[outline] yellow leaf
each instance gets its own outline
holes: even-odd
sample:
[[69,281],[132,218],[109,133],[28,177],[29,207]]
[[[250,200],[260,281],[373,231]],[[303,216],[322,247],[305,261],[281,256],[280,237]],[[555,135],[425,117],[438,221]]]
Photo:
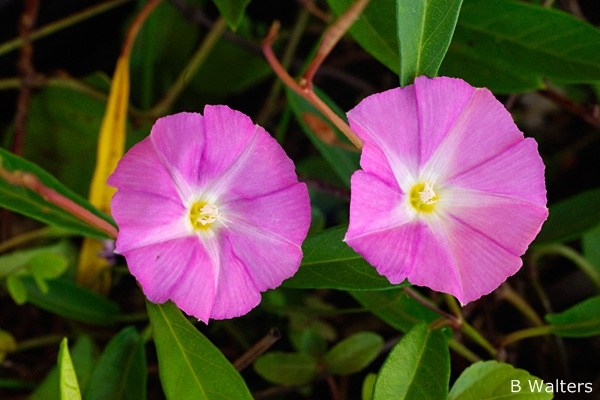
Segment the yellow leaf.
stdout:
[[[89,195],[90,203],[105,213],[110,213],[110,201],[116,190],[106,184],[108,177],[112,174],[124,152],[126,127],[130,84],[129,79],[129,56],[121,56],[118,60],[112,81],[107,106],[101,127],[98,141],[96,166],[92,180]],[[77,279],[79,283],[100,291],[107,291],[110,284],[110,276],[107,269],[111,265],[97,254],[102,250],[103,246],[99,240],[85,238],[82,247],[79,258]]]

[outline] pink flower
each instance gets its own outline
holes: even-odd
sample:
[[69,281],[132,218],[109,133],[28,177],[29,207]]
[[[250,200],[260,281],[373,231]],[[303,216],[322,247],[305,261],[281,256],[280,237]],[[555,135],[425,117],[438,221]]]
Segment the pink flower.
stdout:
[[544,166],[533,138],[525,139],[504,108],[487,89],[475,89],[460,79],[419,77],[413,85],[369,96],[348,113],[350,126],[364,142],[360,169],[352,176],[351,185],[350,225],[345,238],[347,243],[393,283],[399,283],[407,278],[411,283],[454,295],[461,303],[465,304],[491,292],[522,266],[521,256],[538,233],[547,216]]
[[310,205],[306,185],[298,182],[293,163],[270,135],[246,116],[225,106],[206,106],[204,114],[182,113],[158,119],[150,135],[131,149],[122,159],[108,183],[118,189],[111,203],[112,213],[120,229],[116,244],[116,252],[124,255],[132,274],[136,277],[148,299],[153,302],[162,303],[170,299],[185,312],[207,323],[209,318],[222,319],[243,315],[260,303],[262,291],[278,286],[297,271],[302,257],[301,244],[306,236],[310,221]]

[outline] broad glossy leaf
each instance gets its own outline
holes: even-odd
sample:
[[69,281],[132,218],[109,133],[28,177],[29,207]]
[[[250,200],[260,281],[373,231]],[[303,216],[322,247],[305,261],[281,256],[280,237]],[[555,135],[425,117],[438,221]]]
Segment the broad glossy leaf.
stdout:
[[[92,370],[94,363],[94,346],[89,336],[84,335],[78,338],[76,342],[70,350],[71,359],[76,373],[80,391],[85,392]],[[60,400],[60,394],[59,371],[57,366],[54,366],[32,394],[29,400]]]
[[111,218],[97,210],[86,201],[70,190],[48,173],[36,165],[1,148],[0,149],[0,196],[0,206],[46,223],[68,229],[86,236],[105,239],[107,235],[53,204],[49,203],[38,194],[24,187],[12,185],[1,176],[12,172],[19,171],[35,175],[42,184],[76,203],[101,218],[114,225]]
[[555,204],[550,205],[549,215],[534,243],[537,244],[553,242],[563,242],[579,238],[585,233],[593,228],[600,223],[600,207],[596,206],[600,203],[600,189],[595,189],[581,193]]
[[373,395],[373,400],[386,400],[390,399],[407,400],[446,400],[448,395],[448,387],[450,375],[450,356],[446,338],[441,330],[429,330],[426,324],[422,322],[414,326],[400,341],[392,350],[386,359],[376,379]]
[[61,343],[58,357],[60,392],[61,400],[81,400],[81,395],[78,383],[77,378],[69,352],[67,339],[65,337]]
[[483,86],[499,93],[521,92],[545,87],[543,79],[564,83],[588,83],[600,81],[600,30],[588,23],[563,12],[549,8],[512,0],[465,0],[463,5],[454,37],[446,58],[440,70],[443,75],[461,77],[475,86]]
[[47,311],[54,313],[63,317],[97,325],[111,325],[115,323],[116,317],[119,310],[118,305],[99,294],[76,284],[69,280],[62,277],[47,281],[49,291],[45,294],[41,292],[32,278],[25,276],[22,280],[27,291],[27,298],[29,302]]
[[[536,377],[531,375],[525,370],[515,368],[509,364],[493,361],[476,362],[463,371],[454,384],[449,393],[448,400],[485,400],[500,399],[545,400],[552,399],[553,395],[545,392],[542,380]],[[542,390],[535,390],[539,388]]]
[[245,383],[239,374],[217,348],[184,317],[179,309],[171,301],[164,304],[154,304],[147,301],[147,308],[153,330],[153,334],[159,362],[159,374],[166,397],[171,400],[178,400],[253,399]]
[[221,14],[227,22],[230,28],[235,31],[242,19],[244,15],[245,10],[251,0],[213,0],[213,1],[219,10]]
[[417,76],[425,75],[431,77],[435,77],[447,51],[455,28],[461,6],[463,0],[397,0],[396,4],[397,16],[397,25],[400,59],[400,86],[403,87],[412,83]]
[[134,327],[127,327],[114,337],[108,344],[100,358],[90,378],[89,385],[86,392],[86,400],[129,400],[146,399],[146,390],[147,370],[144,342]]
[[254,363],[254,370],[265,379],[271,382],[282,385],[300,385],[308,383],[318,374],[318,362],[316,358],[310,354],[298,353],[270,352],[258,358]]
[[588,299],[560,313],[546,315],[545,318],[552,326],[551,332],[556,335],[564,337],[572,337],[579,338],[600,335],[600,295]]
[[325,371],[329,372],[336,375],[349,375],[360,371],[365,368],[379,355],[384,343],[383,338],[378,334],[371,332],[360,332],[352,335],[339,342],[326,353],[322,360]]
[[347,226],[339,226],[324,231],[306,240],[302,247],[304,256],[299,270],[293,277],[285,281],[283,286],[293,288],[326,288],[342,290],[377,290],[408,286],[407,282],[397,285],[393,285],[383,276],[379,275],[375,269],[343,241]]
[[[321,113],[304,99],[291,90],[286,88],[287,99],[294,114],[303,131],[331,166],[338,176],[348,188],[350,185],[350,177],[359,167],[359,161],[360,157],[359,153],[344,149],[326,143],[317,136],[314,131],[316,129],[329,132],[329,136],[332,136],[343,143],[348,143],[342,133],[332,124],[326,120]],[[322,100],[328,104],[331,109],[344,119],[343,114],[339,108],[321,92],[315,88],[315,92]]]
[[440,316],[408,296],[401,290],[381,290],[379,291],[351,291],[352,296],[364,307],[391,326],[401,331],[406,332],[419,322],[424,321],[428,323],[433,321]]

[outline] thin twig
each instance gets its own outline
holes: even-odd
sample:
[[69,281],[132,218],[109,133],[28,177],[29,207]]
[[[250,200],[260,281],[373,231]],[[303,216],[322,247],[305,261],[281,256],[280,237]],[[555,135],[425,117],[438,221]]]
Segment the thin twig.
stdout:
[[573,101],[567,97],[554,90],[548,88],[539,92],[570,113],[579,117],[596,129],[600,129],[600,105],[594,105],[591,109],[584,106]]
[[281,338],[281,334],[278,329],[272,328],[265,336],[256,343],[236,360],[233,363],[234,368],[239,372],[246,368],[249,365],[258,357],[266,351],[276,342]]
[[117,229],[108,222],[71,200],[43,184],[36,175],[18,170],[14,171],[7,171],[0,163],[0,177],[10,184],[16,186],[23,187],[30,190],[39,195],[46,201],[68,212],[77,218],[85,222],[103,232],[113,239],[117,237]]

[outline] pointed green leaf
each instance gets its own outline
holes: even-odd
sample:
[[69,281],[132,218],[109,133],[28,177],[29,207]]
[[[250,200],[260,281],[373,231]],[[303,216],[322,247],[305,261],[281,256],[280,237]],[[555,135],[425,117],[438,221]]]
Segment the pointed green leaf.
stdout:
[[600,310],[600,295],[588,299],[560,313],[546,315],[545,319],[552,325],[551,332],[556,335],[564,337],[570,337],[579,338],[600,335],[600,313],[597,311]]
[[60,390],[61,400],[81,400],[81,396],[76,374],[72,362],[69,352],[67,339],[65,337],[61,343],[58,358],[59,374]]
[[580,193],[565,200],[550,205],[549,216],[535,240],[535,244],[554,242],[563,242],[575,239],[580,237],[600,223],[600,207],[591,207],[590,205],[600,204],[600,189],[595,189]]
[[259,357],[254,363],[254,368],[257,373],[265,379],[271,382],[282,385],[300,385],[308,383],[314,379],[318,372],[318,363],[316,358],[311,355],[303,353],[294,353],[272,352]]
[[27,298],[29,302],[47,311],[54,313],[63,317],[98,325],[110,325],[114,323],[119,309],[118,305],[99,294],[76,284],[68,279],[62,278],[57,278],[46,282],[49,288],[48,293],[44,294],[39,289],[32,278],[25,276],[22,280],[27,292]]
[[447,51],[455,28],[461,6],[463,0],[396,0],[397,26],[400,60],[400,86],[403,87],[412,83],[417,76],[425,75],[431,77],[435,77]]
[[464,0],[456,31],[447,56],[440,70],[443,75],[461,77],[475,86],[484,86],[498,93],[522,92],[545,87],[543,78],[562,83],[588,83],[600,81],[600,29],[569,14],[550,8],[513,0]]
[[552,399],[553,394],[545,391],[546,387],[542,380],[531,375],[527,371],[515,368],[509,364],[502,363],[495,361],[488,361],[475,363],[463,371],[463,372],[456,381],[449,393],[448,400],[487,400],[498,399],[533,400],[545,400]]
[[379,373],[374,386],[373,400],[386,400],[390,399],[407,400],[446,400],[448,395],[448,387],[450,375],[450,356],[446,338],[441,330],[429,330],[426,324],[422,322],[413,327],[390,352]]
[[[89,336],[83,336],[78,339],[71,349],[70,353],[81,391],[85,392],[92,370],[94,363],[94,346]],[[58,366],[54,366],[39,385],[31,396],[29,400],[60,400],[60,392],[59,373]]]
[[393,327],[401,331],[406,332],[410,330],[413,326],[421,321],[432,322],[440,316],[408,296],[403,290],[382,290],[380,291],[354,291],[350,292],[355,299],[364,307],[371,311],[375,315]]
[[179,309],[171,301],[164,304],[154,304],[147,301],[147,308],[153,330],[153,334],[158,356],[160,377],[166,397],[171,400],[180,400],[253,399],[245,383],[239,374],[217,348],[184,317]]
[[134,327],[127,327],[114,337],[108,344],[100,358],[91,376],[86,392],[86,400],[134,400],[146,398],[146,388],[147,372],[144,342]]
[[375,269],[343,241],[347,226],[339,226],[322,232],[306,240],[302,247],[304,256],[298,272],[291,278],[285,281],[283,286],[293,288],[326,288],[342,290],[377,290],[408,286],[408,282],[393,286],[384,276],[379,275]]
[[384,343],[383,338],[378,334],[371,332],[360,332],[350,336],[338,343],[325,354],[322,360],[325,371],[329,372],[336,375],[349,375],[360,371],[365,368],[379,355]]
[[9,275],[6,280],[6,286],[9,293],[12,298],[16,304],[21,305],[25,304],[27,301],[27,291],[22,281],[20,276],[16,275]]
[[235,31],[238,26],[242,20],[246,8],[251,0],[213,0],[218,9],[230,28]]
[[27,188],[13,185],[6,180],[7,174],[13,174],[19,171],[35,175],[42,184],[74,202],[113,225],[115,224],[110,218],[93,207],[85,200],[74,193],[45,171],[36,165],[1,148],[0,149],[0,206],[46,223],[68,229],[82,235],[102,239],[107,238],[106,234],[53,204],[48,203],[44,198]]

